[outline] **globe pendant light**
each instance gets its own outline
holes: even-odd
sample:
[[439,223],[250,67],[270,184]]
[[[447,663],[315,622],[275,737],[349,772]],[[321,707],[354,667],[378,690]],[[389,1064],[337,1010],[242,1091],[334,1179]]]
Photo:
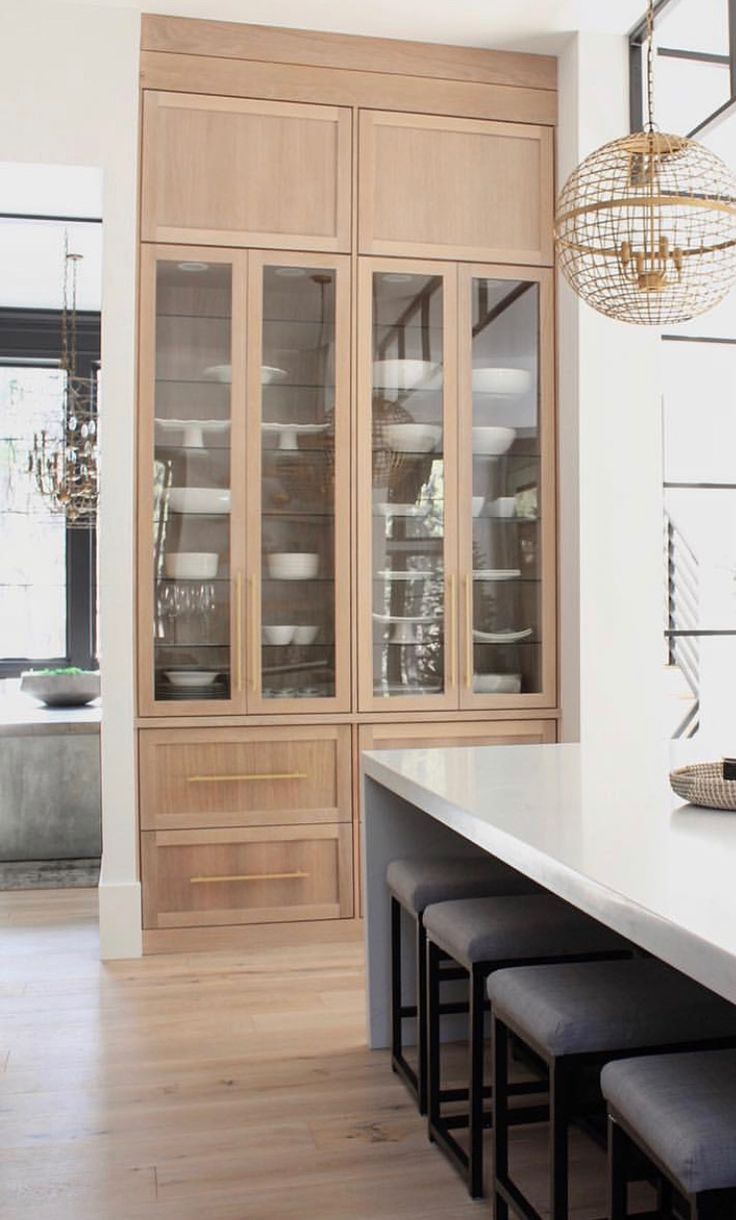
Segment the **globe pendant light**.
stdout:
[[560,268],[574,291],[601,314],[627,322],[659,326],[687,321],[719,304],[736,282],[736,178],[718,156],[691,138],[658,132],[653,117],[653,0],[649,0],[647,32],[648,119],[646,129],[609,143],[592,153],[573,171],[559,195],[555,220],[555,239]]

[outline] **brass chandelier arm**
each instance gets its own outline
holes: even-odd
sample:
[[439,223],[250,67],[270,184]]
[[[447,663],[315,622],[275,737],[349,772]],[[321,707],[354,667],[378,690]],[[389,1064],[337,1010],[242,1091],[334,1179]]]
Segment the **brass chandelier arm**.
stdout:
[[[573,242],[559,235],[556,240],[559,247],[579,253],[590,255],[600,259],[621,259],[621,248],[605,248]],[[736,248],[736,238],[720,243],[679,251],[683,258],[701,256],[706,254],[722,252]]]

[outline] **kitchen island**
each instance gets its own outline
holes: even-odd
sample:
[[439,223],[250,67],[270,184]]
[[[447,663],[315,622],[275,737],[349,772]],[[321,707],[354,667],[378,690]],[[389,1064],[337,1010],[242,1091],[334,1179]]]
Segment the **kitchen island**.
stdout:
[[669,789],[668,743],[648,744],[622,757],[603,743],[585,746],[575,744],[418,749],[363,753],[363,889],[368,970],[369,1041],[374,1048],[389,1045],[389,905],[384,882],[389,860],[412,855],[453,855],[484,850],[731,1001],[736,1003],[736,814],[699,809],[684,803]]

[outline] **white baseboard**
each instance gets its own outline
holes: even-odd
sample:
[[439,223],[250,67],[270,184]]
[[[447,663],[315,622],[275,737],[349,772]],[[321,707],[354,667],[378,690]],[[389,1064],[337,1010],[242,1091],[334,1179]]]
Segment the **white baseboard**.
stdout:
[[142,956],[141,898],[141,887],[139,882],[118,883],[105,881],[103,876],[100,881],[99,898],[100,955],[103,960],[134,958]]

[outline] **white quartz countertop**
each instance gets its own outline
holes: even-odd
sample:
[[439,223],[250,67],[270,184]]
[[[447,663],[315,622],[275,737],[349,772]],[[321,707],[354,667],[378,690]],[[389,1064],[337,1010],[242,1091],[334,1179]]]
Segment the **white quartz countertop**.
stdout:
[[591,748],[572,744],[384,751],[363,753],[364,773],[424,812],[636,942],[736,1003],[736,813],[710,811],[685,804],[668,788],[670,765],[666,743],[620,754],[602,744]]

